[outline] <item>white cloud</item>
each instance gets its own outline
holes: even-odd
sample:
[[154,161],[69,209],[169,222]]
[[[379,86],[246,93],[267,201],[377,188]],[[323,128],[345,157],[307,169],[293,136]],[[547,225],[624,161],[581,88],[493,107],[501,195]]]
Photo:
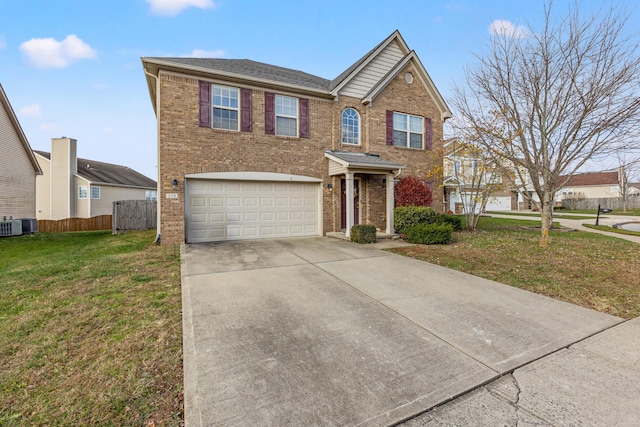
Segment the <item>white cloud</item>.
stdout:
[[190,54],[184,55],[185,57],[204,58],[219,58],[224,57],[226,53],[222,50],[207,51],[205,50],[198,49],[194,49]]
[[515,25],[509,21],[505,20],[494,20],[490,25],[488,29],[491,34],[504,36],[514,38],[521,38],[528,37],[530,33],[526,27],[519,25]]
[[19,110],[20,114],[27,117],[40,117],[42,113],[40,105],[38,103],[23,107]]
[[174,16],[180,13],[184,9],[191,7],[196,7],[202,9],[212,8],[216,6],[213,0],[146,0],[151,6],[152,12],[161,15],[170,16]]
[[79,59],[89,59],[97,57],[97,52],[75,35],[72,34],[67,36],[64,40],[58,41],[52,38],[35,38],[25,42],[20,45],[20,50],[26,55],[28,62],[39,68],[60,68],[67,67],[72,62]]

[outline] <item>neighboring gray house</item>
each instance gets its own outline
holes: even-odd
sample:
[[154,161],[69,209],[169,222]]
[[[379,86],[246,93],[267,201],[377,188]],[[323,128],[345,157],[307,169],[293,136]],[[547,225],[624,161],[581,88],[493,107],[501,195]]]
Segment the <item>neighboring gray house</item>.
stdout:
[[52,153],[35,150],[37,160],[44,173],[37,180],[37,218],[55,220],[75,217],[88,218],[112,213],[114,201],[125,200],[155,200],[157,185],[155,181],[128,167],[79,158],[77,158],[77,140],[65,137],[52,139]]
[[0,87],[0,221],[4,216],[18,218],[36,218],[36,176],[42,174],[41,170],[1,84]]

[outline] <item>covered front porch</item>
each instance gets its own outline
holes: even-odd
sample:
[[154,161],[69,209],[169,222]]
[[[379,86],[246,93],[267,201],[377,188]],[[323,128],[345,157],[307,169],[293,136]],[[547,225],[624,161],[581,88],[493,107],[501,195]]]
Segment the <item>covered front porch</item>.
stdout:
[[366,153],[325,150],[325,156],[329,161],[329,176],[333,177],[344,176],[344,193],[343,202],[344,216],[343,225],[346,237],[350,237],[351,229],[355,223],[356,201],[356,176],[379,175],[383,176],[385,194],[369,194],[370,198],[380,197],[384,198],[385,214],[385,234],[390,235],[394,233],[394,182],[405,166],[382,158],[377,155]]

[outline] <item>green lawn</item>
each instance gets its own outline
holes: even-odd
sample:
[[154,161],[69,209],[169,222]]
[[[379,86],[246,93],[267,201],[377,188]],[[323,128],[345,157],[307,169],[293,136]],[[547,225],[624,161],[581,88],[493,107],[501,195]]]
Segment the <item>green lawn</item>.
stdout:
[[[534,212],[526,211],[522,212],[508,211],[503,212],[501,211],[488,211],[487,214],[488,216],[494,215],[521,216],[525,217],[540,218],[541,214],[538,212]],[[557,211],[555,211],[553,217],[555,219],[573,219],[578,220],[595,219],[595,213],[593,216],[583,215],[563,215]],[[569,212],[563,210],[561,212]],[[602,215],[601,218],[605,218]]]
[[178,426],[182,419],[182,349],[180,272],[178,247],[152,245],[154,230],[112,236],[110,232],[47,233],[0,239],[0,367],[0,426],[50,425],[157,425]]
[[398,253],[563,300],[628,319],[640,316],[640,264],[638,260],[640,244],[594,233],[556,230],[551,232],[551,245],[545,249],[539,247],[540,230],[529,228],[537,222],[481,217],[477,232],[454,232],[454,241],[448,245],[418,246],[392,250]]

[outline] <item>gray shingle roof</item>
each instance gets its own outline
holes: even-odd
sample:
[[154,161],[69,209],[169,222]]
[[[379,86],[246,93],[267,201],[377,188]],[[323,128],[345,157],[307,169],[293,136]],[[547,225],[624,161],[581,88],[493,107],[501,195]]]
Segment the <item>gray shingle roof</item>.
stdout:
[[375,154],[368,153],[350,152],[329,150],[325,150],[325,153],[346,162],[351,166],[357,166],[378,167],[386,169],[395,169],[404,168],[404,165],[384,159]]
[[[112,164],[85,159],[77,158],[77,174],[91,182],[143,188],[155,189],[157,186],[157,182],[126,166]],[[33,150],[37,153],[50,160],[50,153],[36,150]]]
[[155,58],[144,58],[146,59],[167,62],[190,67],[195,67],[228,73],[280,83],[295,85],[328,92],[331,85],[331,81],[311,74],[300,71],[245,59],[196,58],[177,58],[157,57]]

